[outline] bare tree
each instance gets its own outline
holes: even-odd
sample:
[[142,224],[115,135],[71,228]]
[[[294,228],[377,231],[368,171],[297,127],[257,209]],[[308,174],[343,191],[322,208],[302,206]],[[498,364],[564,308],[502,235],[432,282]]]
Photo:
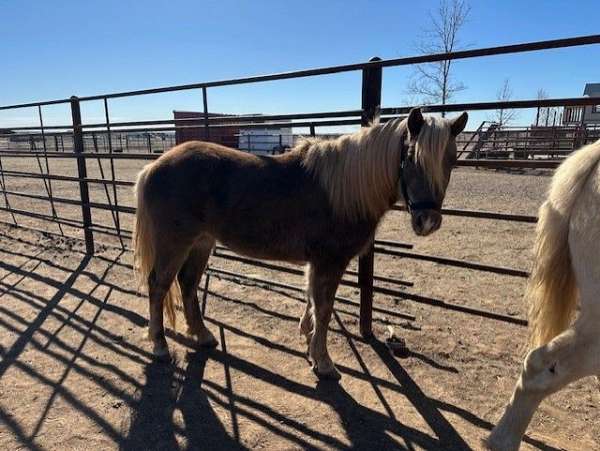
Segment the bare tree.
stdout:
[[[513,109],[508,109],[500,108],[495,111],[493,115],[493,120],[501,126],[507,125],[516,119],[518,115],[517,110]],[[505,78],[502,85],[498,90],[496,94],[496,100],[501,102],[506,101],[511,101],[513,94],[509,79]]]
[[[455,51],[461,48],[458,36],[470,12],[470,7],[466,0],[441,0],[435,13],[430,12],[431,28],[425,32],[424,37],[417,46],[418,51],[423,54],[438,53],[447,53]],[[440,103],[445,104],[455,93],[467,89],[464,84],[453,79],[451,72],[452,60],[446,60],[437,62],[417,65],[408,87],[408,92],[419,97],[424,104]]]
[[[550,113],[549,108],[545,107],[538,107],[536,117],[536,125],[542,125],[547,124],[549,120]],[[544,100],[549,97],[547,91],[543,88],[538,88],[536,96],[537,100]]]
[[[562,108],[557,106],[555,107],[539,107],[536,116],[536,125],[543,126],[556,125],[560,122],[562,115]],[[537,92],[537,100],[544,100],[550,98],[547,92],[544,88],[540,88]]]

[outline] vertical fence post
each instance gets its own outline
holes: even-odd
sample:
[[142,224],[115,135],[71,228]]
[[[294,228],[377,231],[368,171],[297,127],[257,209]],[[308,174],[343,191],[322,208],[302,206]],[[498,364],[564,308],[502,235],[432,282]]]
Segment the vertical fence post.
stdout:
[[202,87],[203,105],[203,112],[205,132],[204,140],[208,142],[210,140],[209,117],[207,91],[206,87]]
[[[360,332],[363,337],[367,338],[372,336],[372,315],[373,293],[374,253],[373,241],[371,242],[366,253],[359,258],[358,282],[360,287]],[[381,66],[377,67],[370,67],[363,69],[362,80],[362,110],[361,125],[364,127],[369,125],[373,120],[379,109],[381,102],[382,70]],[[369,61],[380,61],[381,59],[377,57],[373,57]]]
[[83,156],[84,148],[83,134],[79,99],[75,96],[70,98],[73,128],[73,151],[78,155],[77,162],[81,204],[84,234],[86,245],[86,254],[94,254],[94,243],[93,234],[91,228],[92,223],[91,218],[91,212],[89,198],[88,184],[86,180],[87,176],[86,160]]

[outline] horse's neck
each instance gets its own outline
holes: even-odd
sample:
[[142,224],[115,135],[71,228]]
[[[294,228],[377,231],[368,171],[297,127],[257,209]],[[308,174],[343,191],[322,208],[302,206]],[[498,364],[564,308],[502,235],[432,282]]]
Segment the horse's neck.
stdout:
[[[346,191],[353,199],[349,199],[349,202],[354,202],[359,212],[378,222],[398,198],[398,189],[400,157],[399,134],[403,132],[403,123],[396,127],[384,124],[373,125],[352,135],[345,141],[347,148],[342,150],[340,161],[343,182],[345,186],[339,188]],[[394,144],[397,140],[399,144]]]

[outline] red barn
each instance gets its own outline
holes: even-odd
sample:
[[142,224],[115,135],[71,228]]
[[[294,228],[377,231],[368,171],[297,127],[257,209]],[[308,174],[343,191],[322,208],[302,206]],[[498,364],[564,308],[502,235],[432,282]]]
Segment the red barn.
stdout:
[[[207,140],[206,129],[204,123],[204,113],[200,112],[186,111],[174,111],[174,120],[185,119],[193,119],[188,121],[177,123],[178,127],[175,133],[176,145],[191,140],[206,140],[224,145],[230,147],[237,148],[240,129],[236,125],[214,127],[209,125],[209,135]],[[218,113],[208,113],[208,117],[234,117],[234,115],[230,115]]]

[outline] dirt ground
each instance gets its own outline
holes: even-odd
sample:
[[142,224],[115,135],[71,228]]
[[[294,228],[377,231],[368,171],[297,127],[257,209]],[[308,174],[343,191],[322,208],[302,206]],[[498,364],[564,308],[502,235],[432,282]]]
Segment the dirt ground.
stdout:
[[[410,351],[406,358],[393,357],[379,340],[365,341],[358,334],[358,290],[341,288],[329,336],[330,352],[343,376],[340,383],[318,382],[306,362],[304,341],[297,333],[297,321],[305,305],[300,293],[231,278],[211,277],[206,312],[208,326],[221,342],[216,350],[199,350],[177,331],[167,337],[174,357],[171,363],[153,361],[144,333],[147,322],[147,300],[136,293],[131,270],[131,253],[99,244],[95,257],[85,258],[83,242],[0,225],[0,449],[279,449],[476,449],[503,411],[520,369],[526,335],[522,297],[525,279],[439,265],[405,258],[376,256],[376,273],[413,282],[402,297],[376,295],[374,317],[375,335],[382,339],[389,324],[406,340]],[[404,214],[395,212],[387,217],[377,237],[412,243],[416,252],[529,270],[534,225],[447,216],[441,230],[427,239],[412,235]],[[600,450],[600,390],[592,378],[577,382],[543,403],[529,429],[522,449]],[[543,199],[549,176],[456,169],[445,204],[449,207],[533,214]],[[215,259],[212,266],[300,286],[302,277],[269,272],[256,267]],[[8,190],[44,193],[40,180],[9,179]],[[129,181],[142,162],[118,162],[117,178]],[[48,212],[47,203],[11,198],[12,207]],[[70,185],[53,184],[55,195],[77,197]],[[52,162],[54,172],[72,174],[71,163]],[[59,215],[79,218],[77,207],[59,207]],[[94,222],[112,221],[111,215],[94,210]],[[19,224],[44,228],[39,221],[18,217]],[[129,189],[119,190],[120,202],[131,203]],[[103,202],[103,190],[95,188],[92,197]],[[27,163],[16,159],[8,169],[16,170]],[[442,301],[446,307],[427,305],[427,300]],[[131,229],[131,218],[123,215],[123,226]],[[90,176],[98,176],[96,167],[90,165]],[[11,221],[9,214],[1,213],[0,220]],[[54,225],[45,228],[57,233]]]

